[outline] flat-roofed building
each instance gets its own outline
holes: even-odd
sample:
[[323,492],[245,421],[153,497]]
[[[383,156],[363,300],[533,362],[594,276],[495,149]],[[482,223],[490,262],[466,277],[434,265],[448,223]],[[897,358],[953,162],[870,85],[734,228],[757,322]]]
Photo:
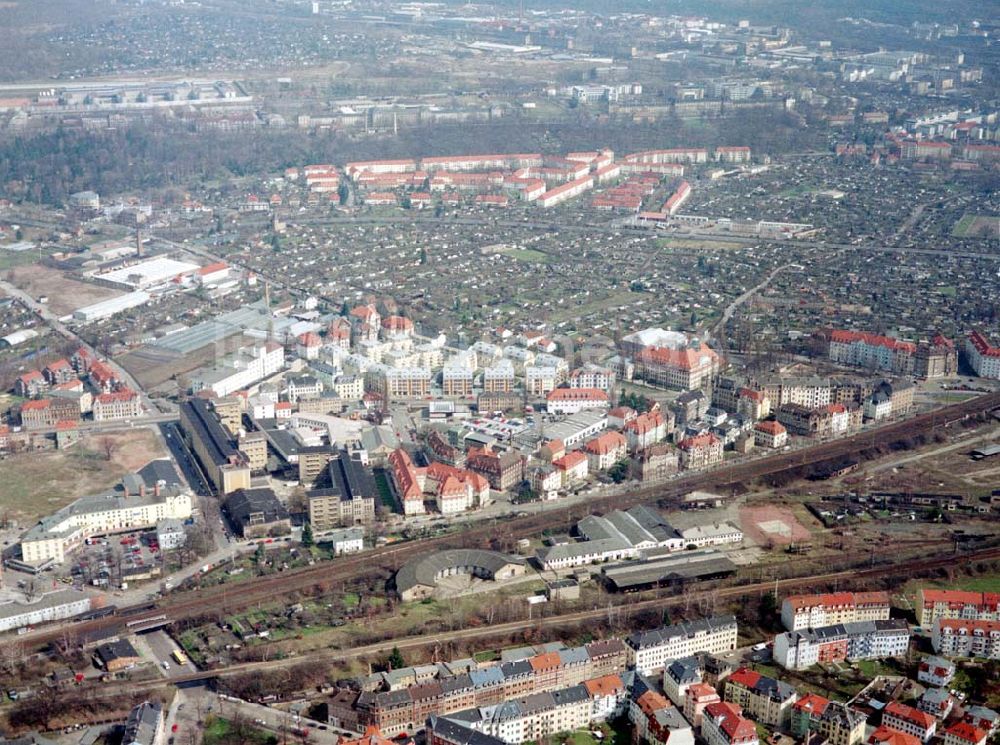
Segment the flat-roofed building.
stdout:
[[248,457],[233,445],[229,435],[215,415],[209,402],[200,398],[194,398],[181,404],[180,409],[180,424],[186,440],[198,459],[205,473],[216,490],[222,495],[229,494],[237,490],[250,488],[250,478],[251,470]]

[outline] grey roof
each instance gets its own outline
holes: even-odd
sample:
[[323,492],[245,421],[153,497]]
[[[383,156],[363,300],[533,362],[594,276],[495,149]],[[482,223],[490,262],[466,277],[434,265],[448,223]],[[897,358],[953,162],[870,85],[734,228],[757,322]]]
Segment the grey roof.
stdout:
[[187,412],[186,420],[194,430],[194,435],[203,443],[215,465],[222,465],[230,462],[234,458],[239,457],[238,452],[224,428],[212,411],[209,404],[205,399],[193,398],[181,404],[181,409]]
[[95,650],[95,654],[100,660],[102,664],[106,667],[108,663],[121,658],[139,658],[140,655],[130,642],[124,639],[121,639],[99,645]]
[[473,670],[469,672],[472,683],[475,687],[487,687],[497,685],[502,685],[504,678],[503,672],[500,666],[493,666],[479,670]]
[[255,489],[240,489],[232,493],[226,500],[224,504],[227,512],[234,523],[243,526],[249,525],[251,515],[255,513],[263,513],[264,523],[271,523],[289,519],[289,513],[271,488],[257,488]]
[[502,663],[501,668],[505,679],[519,678],[532,675],[533,671],[531,666],[527,659],[516,660]]
[[673,730],[681,730],[690,728],[690,724],[675,706],[667,706],[656,711],[654,715],[658,723],[661,727]]
[[736,571],[736,565],[721,552],[711,549],[700,551],[688,551],[669,556],[638,562],[628,562],[605,567],[602,572],[605,578],[619,590],[662,582],[676,581],[684,581],[706,577],[725,575]]
[[558,652],[560,659],[560,663],[565,666],[577,664],[584,664],[590,660],[586,647],[575,647],[559,650]]
[[796,695],[796,690],[791,686],[781,681],[765,676],[761,676],[758,680],[753,689],[756,693],[767,696],[773,700],[778,701],[784,701]]
[[950,697],[950,692],[944,688],[927,688],[921,698],[921,702],[927,705],[936,707],[948,701]]
[[659,542],[665,541],[674,538],[679,538],[679,533],[656,511],[645,505],[638,505],[628,509],[627,513]]
[[360,437],[361,444],[364,449],[368,451],[376,450],[381,448],[393,450],[399,447],[399,442],[393,431],[390,427],[383,425],[368,428],[362,431]]
[[434,587],[439,574],[444,570],[459,567],[477,567],[491,576],[510,564],[524,565],[525,561],[521,558],[492,551],[469,549],[451,549],[422,556],[406,564],[397,572],[395,580],[397,591],[402,592],[418,586]]
[[654,536],[641,525],[628,513],[616,510],[606,516],[607,520],[634,546],[644,543],[651,542],[656,543],[658,542]]
[[668,676],[677,683],[682,685],[700,682],[701,676],[699,669],[697,665],[691,665],[689,661],[691,657],[684,660],[675,660],[668,666],[665,672],[665,676]]
[[650,631],[635,633],[626,638],[626,643],[631,647],[637,650],[659,646],[666,643],[671,639],[685,636],[690,637],[701,631],[714,631],[730,626],[736,627],[737,622],[734,615],[724,615],[671,625]]
[[631,545],[622,537],[618,537],[556,545],[539,549],[535,553],[542,562],[556,561],[584,556],[595,553],[603,553],[613,551],[620,551],[630,549]]
[[161,705],[157,702],[145,702],[132,709],[126,722],[124,735],[122,739],[122,745],[152,745],[157,741],[162,715]]
[[590,699],[589,693],[584,685],[580,684],[557,690],[552,692],[553,702],[558,706],[581,702]]

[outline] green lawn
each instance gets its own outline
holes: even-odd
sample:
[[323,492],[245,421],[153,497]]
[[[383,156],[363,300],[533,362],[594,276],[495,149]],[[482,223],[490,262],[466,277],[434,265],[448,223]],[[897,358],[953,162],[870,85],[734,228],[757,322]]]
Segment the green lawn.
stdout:
[[206,722],[202,741],[204,745],[276,745],[278,741],[277,736],[243,724],[236,727],[230,720],[210,716]]
[[963,215],[961,219],[955,224],[952,231],[952,235],[956,237],[965,237],[967,232],[976,221],[976,215],[967,213]]
[[533,249],[521,249],[514,247],[508,247],[498,251],[498,253],[514,258],[519,261],[534,264],[546,264],[551,261],[551,257],[546,253]]
[[395,501],[392,494],[391,488],[388,482],[386,471],[377,468],[374,472],[374,476],[382,504],[387,510],[391,512],[395,510]]

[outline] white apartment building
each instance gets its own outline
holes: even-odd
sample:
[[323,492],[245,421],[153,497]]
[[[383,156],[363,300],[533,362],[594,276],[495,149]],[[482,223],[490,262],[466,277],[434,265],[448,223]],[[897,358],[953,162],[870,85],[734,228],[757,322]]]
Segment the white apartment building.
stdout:
[[615,384],[616,375],[613,369],[589,363],[573,370],[569,375],[569,385],[573,388],[591,388],[603,390],[609,392]]
[[216,396],[225,397],[235,392],[249,387],[280,371],[284,365],[284,347],[274,342],[266,343],[240,349],[235,355],[226,358],[214,369],[194,378],[192,382],[192,391],[196,393],[202,390],[208,389],[214,392]]
[[190,494],[173,492],[163,493],[153,489],[151,494],[123,496],[115,493],[82,497],[39,522],[22,537],[21,548],[23,560],[28,563],[38,563],[49,560],[64,562],[67,553],[82,544],[86,539],[95,535],[154,527],[158,521],[168,518],[184,520],[191,517],[193,505]]
[[132,419],[142,415],[142,408],[141,399],[138,393],[129,389],[124,389],[114,392],[100,394],[93,400],[92,411],[95,422]]
[[965,354],[970,366],[980,378],[1000,379],[1000,347],[992,346],[984,335],[976,331],[972,331],[966,339],[964,346]]
[[887,592],[844,592],[807,595],[796,595],[785,598],[781,607],[781,617],[784,627],[789,631],[862,621],[888,620],[890,615],[890,598]]
[[729,523],[721,522],[684,529],[679,531],[684,546],[693,545],[698,548],[713,546],[742,543],[744,536],[741,530]]
[[556,388],[557,382],[557,372],[554,367],[546,366],[528,365],[524,367],[525,375],[525,387],[528,395],[535,396],[540,396],[548,394]]
[[911,735],[926,743],[932,739],[936,731],[936,719],[932,715],[910,706],[892,700],[884,709],[882,720],[882,725],[891,729]]
[[628,651],[628,664],[636,668],[638,672],[646,675],[661,671],[668,661],[690,656],[698,652],[707,652],[711,654],[722,654],[737,648],[737,622],[734,616],[719,616],[706,619],[664,627],[656,630],[632,634],[625,640]]

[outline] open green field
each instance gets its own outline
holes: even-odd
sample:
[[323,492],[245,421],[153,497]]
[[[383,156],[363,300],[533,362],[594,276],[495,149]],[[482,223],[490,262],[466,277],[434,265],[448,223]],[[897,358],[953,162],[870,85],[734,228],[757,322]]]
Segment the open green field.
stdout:
[[274,735],[252,727],[244,723],[235,724],[229,720],[218,717],[209,717],[206,723],[202,741],[204,745],[276,745],[278,738]]
[[[150,430],[138,429],[125,433],[108,434],[86,438],[68,450],[15,454],[0,461],[0,513],[25,525],[31,525],[42,516],[49,514],[79,497],[111,488],[128,472],[136,470],[150,460],[163,455],[159,442]],[[102,447],[104,437],[117,443],[110,460],[106,459]],[[127,452],[120,444],[127,439],[129,443]]]
[[733,241],[727,241],[723,239],[718,240],[703,238],[676,238],[675,237],[658,239],[658,243],[661,248],[670,248],[696,250],[733,250],[744,248],[745,244]]
[[921,588],[926,589],[949,589],[979,592],[1000,593],[1000,574],[987,574],[976,577],[957,577],[954,582],[927,579],[917,580],[911,580],[904,585],[901,594],[907,601],[915,606],[918,592]]
[[534,249],[522,249],[512,246],[498,250],[498,253],[514,258],[519,261],[532,264],[548,264],[551,260],[548,254]]
[[1000,238],[1000,216],[990,215],[978,215],[970,213],[965,213],[952,228],[952,236],[962,238],[988,238],[996,239]]

